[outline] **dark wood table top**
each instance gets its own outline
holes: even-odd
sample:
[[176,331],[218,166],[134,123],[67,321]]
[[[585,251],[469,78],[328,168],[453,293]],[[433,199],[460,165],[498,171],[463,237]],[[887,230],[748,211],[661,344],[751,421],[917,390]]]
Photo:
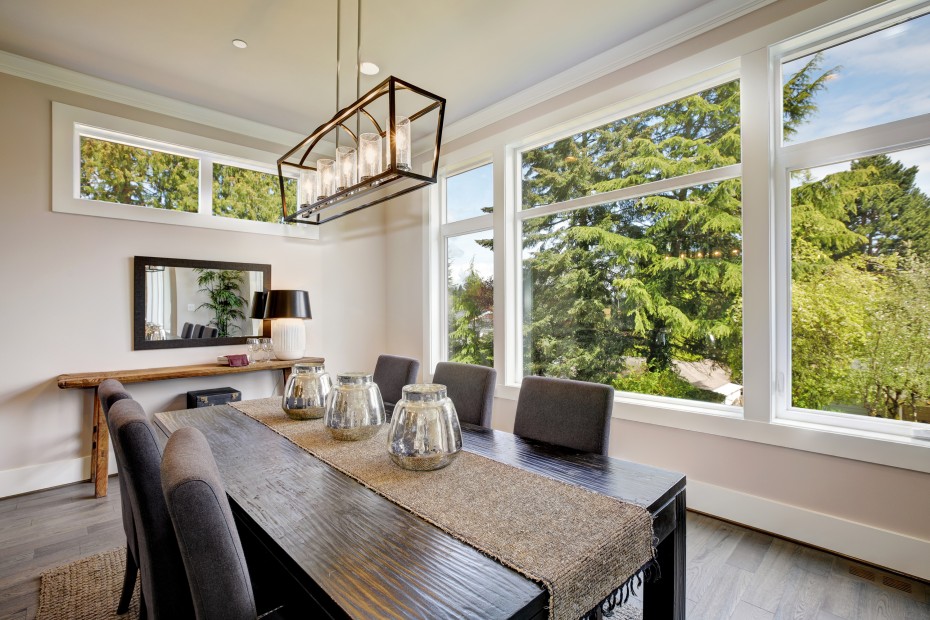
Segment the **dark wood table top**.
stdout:
[[[228,405],[155,414],[156,424],[168,435],[184,425],[199,428],[208,439],[231,500],[284,556],[283,562],[307,578],[304,584],[325,606],[350,617],[443,618],[520,618],[545,617],[546,589],[493,560],[387,500],[309,454],[265,426]],[[511,434],[465,425],[462,436],[465,450],[647,507],[655,515],[685,487],[684,475],[597,455],[583,454],[525,440]]]

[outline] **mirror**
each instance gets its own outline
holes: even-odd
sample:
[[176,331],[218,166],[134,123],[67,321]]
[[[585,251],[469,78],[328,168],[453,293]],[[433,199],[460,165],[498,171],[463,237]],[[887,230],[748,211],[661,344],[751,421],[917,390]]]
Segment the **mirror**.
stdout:
[[133,341],[135,350],[244,344],[247,337],[254,336],[270,337],[270,322],[251,318],[253,293],[271,289],[271,266],[267,264],[242,263],[136,256],[134,260],[134,294]]

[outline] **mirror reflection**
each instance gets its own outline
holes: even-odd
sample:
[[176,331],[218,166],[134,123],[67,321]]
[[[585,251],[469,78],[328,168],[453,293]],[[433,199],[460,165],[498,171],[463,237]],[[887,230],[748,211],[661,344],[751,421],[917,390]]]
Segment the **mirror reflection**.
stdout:
[[207,346],[243,342],[246,337],[263,335],[263,320],[253,318],[251,303],[255,292],[263,291],[270,286],[270,269],[269,265],[136,257],[135,273],[136,289],[135,326],[135,348],[162,348],[192,346]]

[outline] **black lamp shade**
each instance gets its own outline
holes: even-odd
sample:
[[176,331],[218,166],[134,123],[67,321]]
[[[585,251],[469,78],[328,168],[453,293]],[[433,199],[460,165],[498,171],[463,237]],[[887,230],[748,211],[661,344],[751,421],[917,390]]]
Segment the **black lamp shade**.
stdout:
[[265,308],[267,297],[267,292],[263,291],[255,291],[253,295],[251,306],[251,311],[250,318],[255,319],[264,319]]
[[308,292],[303,290],[272,290],[268,292],[263,318],[267,319],[286,318],[295,318],[308,319],[312,318]]

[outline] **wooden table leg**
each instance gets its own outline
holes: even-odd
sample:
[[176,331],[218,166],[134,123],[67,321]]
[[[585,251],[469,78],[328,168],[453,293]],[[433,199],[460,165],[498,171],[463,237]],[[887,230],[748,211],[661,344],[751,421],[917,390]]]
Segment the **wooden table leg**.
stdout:
[[660,571],[660,578],[644,583],[643,620],[684,620],[686,611],[685,601],[686,573],[686,540],[685,491],[681,491],[675,501],[675,528],[657,547],[657,559]]
[[102,409],[99,401],[98,388],[94,388],[93,399],[92,434],[92,439],[90,469],[90,482],[96,482],[96,468],[98,439],[98,431]]
[[94,400],[94,423],[91,462],[91,479],[95,485],[95,497],[99,498],[107,496],[108,483],[109,434],[107,422],[95,387]]

